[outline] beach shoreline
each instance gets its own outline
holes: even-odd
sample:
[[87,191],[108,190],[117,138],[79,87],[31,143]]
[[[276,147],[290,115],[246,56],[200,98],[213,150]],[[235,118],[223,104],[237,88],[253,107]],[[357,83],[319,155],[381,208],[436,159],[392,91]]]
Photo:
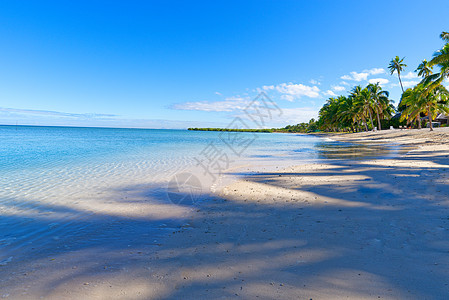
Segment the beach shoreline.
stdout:
[[329,133],[311,134],[320,137],[326,137],[335,140],[345,142],[364,143],[368,143],[372,144],[377,143],[394,143],[404,145],[412,145],[418,147],[427,144],[445,144],[449,143],[449,127],[442,127],[440,128],[435,128],[431,132],[428,128],[418,129],[394,129],[378,131],[370,131],[366,132],[364,131],[356,133]]
[[[252,174],[229,185],[220,192],[212,205],[200,212],[206,217],[192,220],[193,227],[182,234],[175,243],[192,244],[191,248],[182,254],[196,258],[187,268],[180,267],[186,276],[174,276],[165,282],[177,281],[174,294],[167,294],[168,298],[180,296],[195,297],[240,297],[246,299],[294,299],[372,299],[376,298],[399,299],[442,299],[449,293],[448,266],[449,245],[446,241],[449,236],[449,193],[447,172],[449,168],[448,129],[443,128],[430,132],[426,130],[398,130],[325,136],[333,140],[367,145],[394,144],[405,146],[406,150],[396,156],[363,160],[336,159],[318,163],[291,166],[279,171]],[[220,264],[213,260],[213,253],[219,256]],[[194,244],[207,245],[200,248]]]
[[144,244],[137,241],[145,237],[137,233],[128,246],[105,249],[97,247],[59,253],[17,266],[6,264],[0,267],[5,275],[0,282],[1,297],[12,299],[33,299],[41,297],[45,299],[193,299],[216,298],[268,299],[443,299],[449,294],[449,176],[449,149],[447,142],[448,130],[435,130],[432,134],[423,129],[419,131],[391,131],[330,135],[325,137],[344,142],[369,144],[394,143],[414,147],[415,150],[392,157],[364,159],[338,158],[291,166],[284,169],[253,172],[215,192],[205,192],[207,200],[200,205],[190,207],[189,222],[178,228],[168,228],[167,236]]

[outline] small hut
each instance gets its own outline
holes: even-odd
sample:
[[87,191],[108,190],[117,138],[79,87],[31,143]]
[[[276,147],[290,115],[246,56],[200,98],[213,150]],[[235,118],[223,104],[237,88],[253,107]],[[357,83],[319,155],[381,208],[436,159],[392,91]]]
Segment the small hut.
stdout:
[[441,124],[448,124],[449,122],[449,117],[443,114],[439,114],[436,118],[435,121],[440,123]]

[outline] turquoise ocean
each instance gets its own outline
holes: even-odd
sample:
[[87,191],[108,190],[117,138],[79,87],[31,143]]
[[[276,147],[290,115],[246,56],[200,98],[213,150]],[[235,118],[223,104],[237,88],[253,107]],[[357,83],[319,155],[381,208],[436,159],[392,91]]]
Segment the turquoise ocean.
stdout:
[[[92,128],[22,126],[0,126],[0,264],[6,264],[24,255],[36,255],[103,244],[121,238],[124,234],[131,237],[126,243],[141,242],[141,237],[146,235],[148,243],[157,243],[157,238],[183,224],[183,216],[188,216],[189,208],[171,203],[164,193],[171,178],[178,173],[195,168],[201,173],[200,179],[208,176],[206,169],[219,161],[236,174],[242,176],[253,166],[270,169],[319,160],[324,150],[334,142],[317,137],[292,134],[246,133],[229,133],[175,130]],[[203,191],[209,192],[209,185],[215,181],[209,175]],[[232,140],[237,142],[238,147],[225,143]]]

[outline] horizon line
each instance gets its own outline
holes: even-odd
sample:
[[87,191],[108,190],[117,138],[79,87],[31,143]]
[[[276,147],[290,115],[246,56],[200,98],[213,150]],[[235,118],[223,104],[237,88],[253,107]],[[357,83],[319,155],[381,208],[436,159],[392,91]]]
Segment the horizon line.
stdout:
[[153,128],[133,127],[114,127],[94,126],[81,126],[61,125],[36,125],[18,124],[14,125],[10,124],[0,124],[0,126],[17,127],[48,127],[69,128],[86,128],[107,129],[128,129],[149,130],[183,130],[188,131],[188,128]]

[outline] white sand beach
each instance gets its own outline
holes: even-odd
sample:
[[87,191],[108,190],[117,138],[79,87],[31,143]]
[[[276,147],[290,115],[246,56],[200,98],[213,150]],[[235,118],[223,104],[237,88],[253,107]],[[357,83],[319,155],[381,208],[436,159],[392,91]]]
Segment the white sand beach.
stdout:
[[[193,300],[226,299],[337,300],[350,299],[449,300],[449,0],[419,1],[268,1],[0,1],[0,223],[0,300]],[[380,15],[390,15],[388,22],[382,22]]]
[[[219,192],[209,195],[210,201],[190,212],[188,225],[178,229],[171,229],[168,237],[143,243],[146,237],[140,232],[134,233],[126,229],[126,220],[121,224],[116,224],[117,236],[108,241],[108,245],[54,252],[37,258],[31,257],[19,264],[3,262],[1,267],[0,297],[11,299],[212,299],[220,298],[253,299],[447,299],[449,292],[449,145],[449,130],[437,129],[433,132],[422,130],[399,130],[329,136],[337,140],[366,143],[398,143],[416,147],[395,157],[368,159],[329,159],[324,162],[294,166],[276,172],[259,172],[232,183]],[[126,206],[127,214],[142,217],[140,205]]]

